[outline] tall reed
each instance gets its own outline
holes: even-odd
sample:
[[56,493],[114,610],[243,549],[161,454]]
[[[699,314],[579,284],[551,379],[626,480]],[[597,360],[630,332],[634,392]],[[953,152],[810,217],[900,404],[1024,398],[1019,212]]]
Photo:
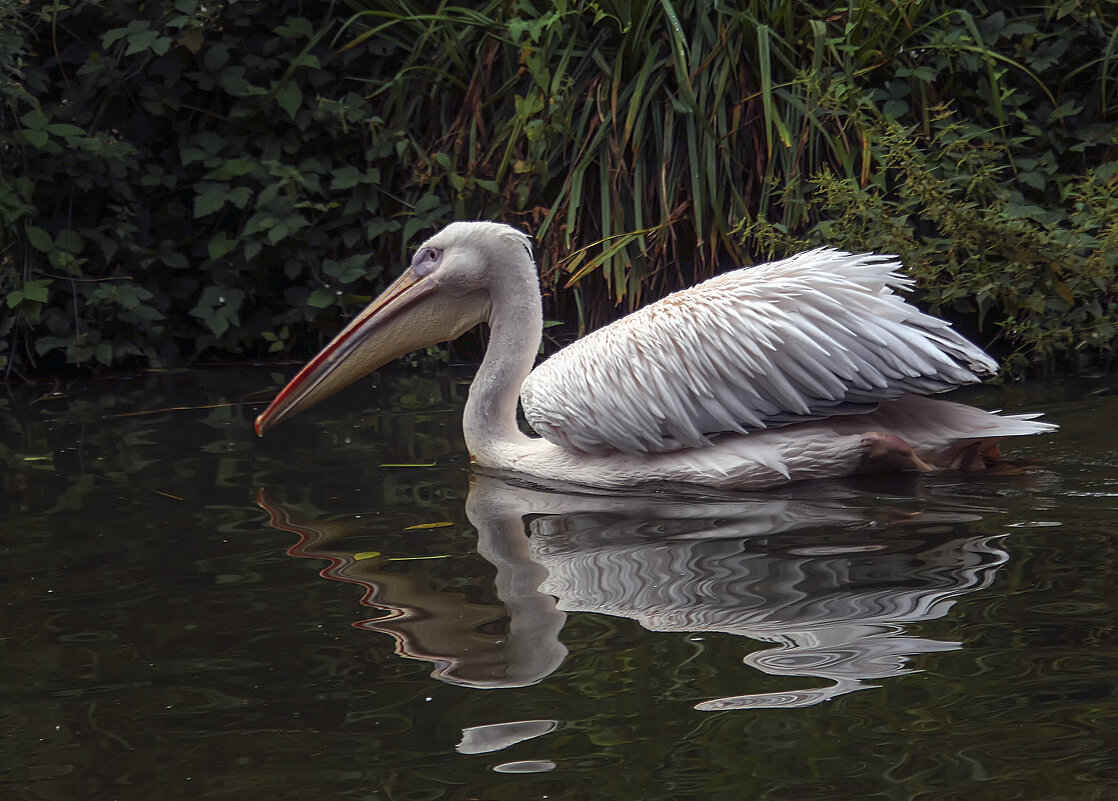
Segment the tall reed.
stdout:
[[[749,255],[730,233],[739,221],[759,216],[790,229],[804,224],[811,177],[822,168],[865,185],[871,180],[873,125],[884,118],[928,126],[932,108],[951,96],[985,98],[991,123],[1005,125],[1011,110],[1004,101],[1024,81],[1051,110],[1059,103],[1035,70],[995,46],[999,32],[986,30],[970,11],[930,0],[807,3],[789,0],[730,3],[707,0],[600,0],[594,3],[488,2],[467,8],[443,3],[434,12],[415,0],[348,0],[355,13],[337,39],[341,47],[374,38],[384,46],[383,70],[363,77],[385,126],[412,134],[416,148],[405,157],[418,166],[425,191],[449,198],[454,216],[479,213],[526,220],[539,236],[547,286],[572,286],[578,308],[596,317],[609,311],[577,293],[591,275],[603,282],[611,303],[632,306],[730,265],[748,262]],[[971,85],[953,88],[955,78],[965,76]]]

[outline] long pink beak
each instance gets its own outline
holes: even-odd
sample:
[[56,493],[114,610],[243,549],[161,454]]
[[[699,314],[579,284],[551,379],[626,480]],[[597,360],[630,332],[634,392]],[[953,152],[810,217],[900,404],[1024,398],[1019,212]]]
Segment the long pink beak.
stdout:
[[385,364],[410,352],[457,337],[486,317],[488,307],[487,297],[478,292],[457,298],[440,295],[438,286],[431,275],[421,278],[408,269],[299,371],[255,421],[255,430],[260,437],[277,424],[316,404]]

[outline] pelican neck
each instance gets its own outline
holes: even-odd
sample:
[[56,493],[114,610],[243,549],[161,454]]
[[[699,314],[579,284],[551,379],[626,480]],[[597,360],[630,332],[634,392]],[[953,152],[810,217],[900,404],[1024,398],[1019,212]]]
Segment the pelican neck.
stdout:
[[463,429],[467,446],[475,461],[488,462],[488,458],[499,446],[529,440],[517,426],[517,406],[521,387],[532,368],[542,339],[542,304],[535,264],[528,257],[516,255],[489,288],[491,302],[489,318],[490,335],[486,353],[471,385],[463,419]]

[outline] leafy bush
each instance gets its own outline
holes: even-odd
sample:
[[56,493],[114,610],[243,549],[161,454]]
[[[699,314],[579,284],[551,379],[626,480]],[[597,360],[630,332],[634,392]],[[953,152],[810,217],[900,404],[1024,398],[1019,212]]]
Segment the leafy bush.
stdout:
[[381,190],[380,164],[397,161],[409,138],[377,127],[355,77],[375,55],[373,45],[337,52],[323,43],[329,28],[297,14],[300,2],[204,3],[188,0],[144,5],[106,0],[71,7],[5,4],[4,30],[13,45],[6,57],[21,83],[5,87],[4,112],[16,124],[3,132],[4,181],[0,188],[4,261],[0,297],[15,316],[5,316],[3,357],[40,370],[61,365],[177,364],[213,352],[260,354],[284,350],[296,331],[334,330],[342,313],[368,291],[381,270],[369,250],[386,232],[434,226],[448,211],[434,196],[410,205]]
[[[0,67],[15,79],[0,83],[0,302],[11,312],[0,321],[0,361],[23,370],[98,365],[173,365],[206,355],[306,353],[379,284],[383,263],[398,264],[418,238],[453,218],[496,218],[533,227],[552,314],[588,325],[753,256],[754,240],[733,235],[739,221],[762,220],[789,234],[821,226],[834,201],[812,197],[823,176],[882,204],[898,203],[882,172],[894,122],[926,146],[940,140],[939,106],[948,98],[959,116],[988,134],[965,137],[998,155],[978,172],[1003,192],[1006,216],[1015,208],[1065,209],[1056,230],[1107,236],[1118,89],[1118,11],[1105,0],[1035,6],[995,2],[803,2],[783,0],[568,3],[507,0],[435,7],[413,0],[357,0],[312,6],[295,0],[163,0],[144,4],[99,0],[69,6],[0,0]],[[1056,333],[1066,310],[1078,332],[1106,318],[1105,301],[1064,277],[1033,287],[1050,293],[1039,312],[1010,293],[993,290],[983,320],[1001,324],[1017,348],[1103,352],[1101,341],[1082,348]],[[925,150],[913,155],[936,181],[967,175],[972,166]],[[969,203],[997,195],[973,187]],[[977,286],[959,271],[959,287]]]
[[1112,362],[1118,342],[1118,164],[1111,163],[1063,186],[1063,202],[1043,208],[1028,202],[1014,184],[1003,179],[1013,172],[1010,145],[944,113],[933,122],[934,134],[925,141],[914,129],[885,124],[874,134],[872,181],[866,186],[824,170],[816,176],[817,194],[808,202],[807,215],[818,221],[798,236],[762,217],[742,227],[742,236],[768,256],[781,256],[818,244],[898,255],[918,281],[926,302],[935,311],[970,320],[976,329],[1006,339],[1012,351],[1006,365],[1009,374],[1022,373],[1027,366],[1076,368],[1101,361]]

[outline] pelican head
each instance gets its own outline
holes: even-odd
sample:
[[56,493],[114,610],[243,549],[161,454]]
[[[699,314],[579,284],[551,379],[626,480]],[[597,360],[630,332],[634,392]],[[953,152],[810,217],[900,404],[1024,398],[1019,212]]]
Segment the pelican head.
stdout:
[[256,418],[255,430],[261,436],[278,423],[312,406],[387,363],[413,351],[459,337],[490,317],[492,287],[502,280],[509,264],[528,264],[534,273],[529,236],[507,225],[490,222],[454,222],[420,245],[406,271],[377,298],[369,304],[282,389],[265,411]]

